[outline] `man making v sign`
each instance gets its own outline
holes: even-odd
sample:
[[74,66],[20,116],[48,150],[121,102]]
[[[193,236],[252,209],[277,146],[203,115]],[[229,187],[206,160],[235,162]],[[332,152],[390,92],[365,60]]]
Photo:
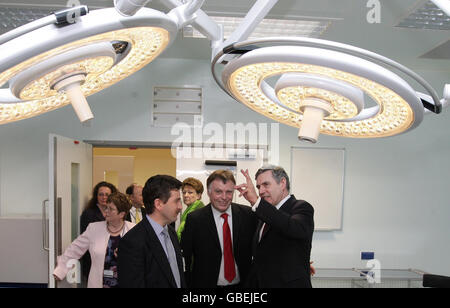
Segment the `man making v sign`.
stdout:
[[239,185],[235,187],[251,205],[259,220],[252,246],[253,258],[247,287],[258,288],[296,288],[300,287],[311,288],[310,270],[310,258],[312,238],[314,229],[314,209],[308,202],[296,199],[290,192],[290,184],[288,176],[283,168],[274,166],[264,166],[257,171],[255,178],[259,194],[257,194],[248,171],[240,170],[246,179],[246,183]]

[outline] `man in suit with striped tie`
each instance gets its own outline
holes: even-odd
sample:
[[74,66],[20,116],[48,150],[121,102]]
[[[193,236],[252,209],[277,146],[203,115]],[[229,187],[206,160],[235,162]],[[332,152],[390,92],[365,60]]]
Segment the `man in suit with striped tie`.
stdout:
[[126,220],[134,223],[137,224],[142,221],[146,214],[145,213],[145,207],[143,201],[142,190],[143,192],[143,187],[135,183],[126,188],[126,192],[133,206],[126,218]]

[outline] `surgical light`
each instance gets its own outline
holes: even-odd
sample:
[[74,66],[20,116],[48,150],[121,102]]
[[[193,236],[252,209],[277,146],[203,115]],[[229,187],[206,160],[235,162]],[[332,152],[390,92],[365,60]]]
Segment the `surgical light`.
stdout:
[[[73,11],[45,18],[14,30],[0,37],[0,86],[7,87],[0,90],[0,124],[27,118],[72,103],[81,121],[92,118],[86,97],[114,84],[140,69],[157,57],[175,38],[177,31],[188,25],[192,25],[212,42],[212,74],[218,85],[233,98],[269,118],[300,129],[299,139],[317,143],[319,133],[352,138],[375,138],[392,136],[410,131],[419,125],[426,113],[439,113],[450,101],[449,85],[445,85],[443,98],[420,76],[397,62],[363,49],[335,42],[301,37],[291,38],[277,37],[246,40],[278,0],[257,0],[235,31],[224,41],[224,30],[200,9],[205,0],[193,0],[186,3],[175,0],[160,0],[171,11],[167,14],[145,8],[149,0],[114,0],[115,9],[97,10],[72,22],[68,17]],[[426,93],[416,92],[399,73],[415,81],[425,89]],[[448,14],[450,5],[447,0],[432,0],[438,7]],[[366,97],[375,102],[375,107],[367,103]]]
[[174,39],[178,30],[177,22],[167,15],[151,9],[143,8],[133,16],[126,17],[118,13],[115,8],[94,10],[71,24],[57,25],[48,17],[41,21],[34,22],[34,26],[26,25],[24,33],[20,33],[20,28],[15,30],[14,36],[8,33],[0,38],[3,43],[0,47],[2,58],[0,65],[0,85],[7,86],[0,89],[0,124],[26,119],[72,103],[80,121],[86,121],[93,117],[85,97],[92,95],[118,82],[139,70],[156,58]]
[[[281,123],[300,128],[299,139],[316,143],[319,133],[337,136],[357,138],[375,138],[392,136],[406,132],[418,126],[421,122],[425,113],[424,104],[435,113],[440,113],[443,105],[449,104],[447,99],[439,100],[437,93],[418,75],[394,61],[368,51],[351,46],[328,41],[308,38],[267,38],[240,42],[227,47],[217,54],[212,63],[212,71],[217,82],[227,93],[253,110]],[[430,95],[425,101],[407,82],[385,66],[389,66],[407,74],[423,85]],[[236,58],[226,61],[220,78],[216,67],[224,57],[237,54]],[[377,106],[369,106],[364,100],[364,96],[370,97]],[[275,77],[280,78],[274,87],[269,85],[269,80]]]

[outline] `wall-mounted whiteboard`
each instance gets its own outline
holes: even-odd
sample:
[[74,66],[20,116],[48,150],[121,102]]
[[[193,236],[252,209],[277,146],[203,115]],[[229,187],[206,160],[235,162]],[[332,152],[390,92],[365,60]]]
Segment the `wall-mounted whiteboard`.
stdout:
[[297,199],[301,199],[310,203],[314,208],[315,212],[314,216],[315,230],[342,230],[342,224],[343,195],[344,187],[345,150],[334,148],[309,148],[291,147],[291,194],[294,194]]

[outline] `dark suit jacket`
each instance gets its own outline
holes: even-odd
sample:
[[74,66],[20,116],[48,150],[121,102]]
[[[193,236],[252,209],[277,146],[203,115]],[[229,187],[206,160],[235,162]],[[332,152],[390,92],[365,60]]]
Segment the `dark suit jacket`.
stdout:
[[84,233],[90,223],[95,222],[104,221],[105,219],[101,211],[98,207],[99,206],[94,206],[96,207],[85,209],[82,213],[82,214],[80,218],[80,234]]
[[[186,219],[185,228],[182,234],[181,243],[185,260],[187,282],[189,287],[202,288],[215,288],[217,285],[222,257],[222,252],[215,222],[212,211],[211,204],[210,204],[189,214]],[[232,220],[233,248],[234,258],[237,265],[242,283],[246,280],[251,264],[251,252],[252,242],[257,220],[250,207],[232,203]]]
[[[120,288],[176,288],[176,283],[172,273],[168,259],[159,240],[148,219],[145,216],[144,219],[126,234],[120,241],[118,251],[118,279]],[[174,229],[169,226],[169,233],[175,250],[180,276],[180,283],[182,288],[186,288],[186,283],[184,277],[182,256],[176,233]]]
[[[314,228],[314,208],[307,202],[302,200],[298,200],[292,195],[278,210],[272,205],[262,199],[256,211],[256,214],[260,220],[253,242],[253,260],[249,287],[270,288],[290,288],[306,287],[311,288],[310,269],[310,256],[312,239]],[[259,235],[263,222],[267,222],[267,228],[259,242]]]

